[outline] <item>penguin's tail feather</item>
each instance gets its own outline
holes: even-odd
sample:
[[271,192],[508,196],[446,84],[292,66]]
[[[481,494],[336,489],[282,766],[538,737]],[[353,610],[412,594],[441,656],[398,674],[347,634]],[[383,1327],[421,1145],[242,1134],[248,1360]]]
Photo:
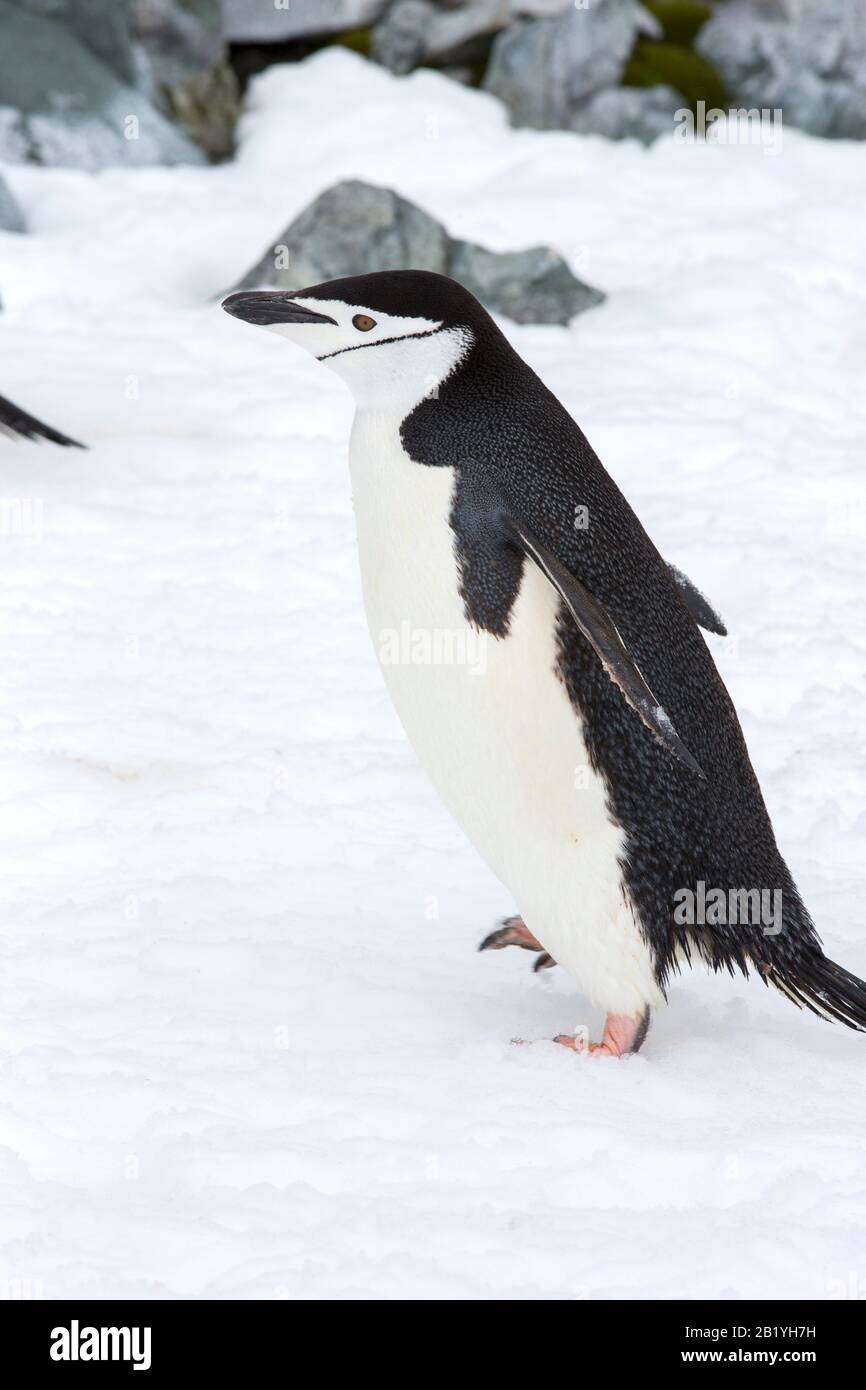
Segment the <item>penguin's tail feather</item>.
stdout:
[[786,964],[784,969],[765,963],[760,964],[759,969],[766,983],[771,984],[799,1007],[808,1009],[825,1020],[839,1022],[857,1031],[866,1032],[866,982],[826,957],[819,947]]
[[65,447],[85,448],[85,446],[38,420],[6,398],[0,396],[0,434],[4,434],[12,438],[43,439]]

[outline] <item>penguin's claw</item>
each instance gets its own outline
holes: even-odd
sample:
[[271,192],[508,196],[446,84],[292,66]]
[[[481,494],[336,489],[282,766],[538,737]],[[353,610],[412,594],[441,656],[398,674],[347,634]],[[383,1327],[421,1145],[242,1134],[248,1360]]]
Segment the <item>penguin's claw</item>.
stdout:
[[514,945],[529,951],[540,953],[533,967],[536,972],[550,968],[556,964],[555,960],[546,952],[541,944],[528,929],[520,916],[513,916],[502,920],[502,925],[485,937],[478,947],[479,951],[502,949],[507,946]]
[[638,1051],[648,1032],[650,1018],[648,1009],[643,1015],[637,1018],[621,1015],[608,1015],[605,1020],[602,1043],[592,1043],[582,1036],[582,1029],[574,1034],[559,1034],[552,1040],[557,1044],[579,1053],[585,1053],[591,1056],[621,1057]]
[[554,1037],[553,1042],[581,1054],[592,1056],[621,1056],[625,1054],[615,1050],[606,1042],[599,1043],[587,1042],[570,1034],[561,1034]]

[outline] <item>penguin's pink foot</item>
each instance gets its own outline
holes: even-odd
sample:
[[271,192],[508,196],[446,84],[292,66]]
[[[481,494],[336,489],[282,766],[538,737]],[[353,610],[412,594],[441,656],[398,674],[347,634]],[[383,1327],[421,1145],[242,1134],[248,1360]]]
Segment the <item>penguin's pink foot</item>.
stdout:
[[577,1052],[597,1056],[621,1057],[638,1051],[646,1038],[650,1023],[650,1011],[648,1008],[643,1015],[637,1018],[621,1015],[608,1015],[605,1020],[602,1043],[591,1043],[577,1034],[560,1034],[554,1038],[554,1042]]
[[533,968],[536,972],[554,966],[556,963],[526,926],[520,916],[513,916],[503,920],[501,927],[489,934],[480,944],[479,951],[502,949],[507,946],[514,945],[540,954]]

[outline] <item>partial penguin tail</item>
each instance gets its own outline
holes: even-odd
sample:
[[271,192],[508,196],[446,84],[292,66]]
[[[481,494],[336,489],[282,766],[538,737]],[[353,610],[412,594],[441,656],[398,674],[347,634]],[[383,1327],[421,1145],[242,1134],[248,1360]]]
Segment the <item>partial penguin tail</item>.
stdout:
[[44,439],[61,446],[67,447],[84,448],[85,446],[38,420],[4,397],[0,396],[0,434],[5,434],[14,439],[23,438],[30,440]]
[[787,964],[783,972],[773,965],[765,964],[759,967],[766,982],[773,985],[800,1007],[804,1007],[826,1020],[839,1022],[857,1031],[866,1032],[866,982],[824,956],[818,947]]

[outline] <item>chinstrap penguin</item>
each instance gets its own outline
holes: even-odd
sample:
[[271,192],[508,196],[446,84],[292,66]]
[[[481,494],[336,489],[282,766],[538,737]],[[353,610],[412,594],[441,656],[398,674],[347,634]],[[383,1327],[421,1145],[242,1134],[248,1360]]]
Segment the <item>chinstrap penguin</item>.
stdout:
[[81,444],[37,419],[4,397],[0,396],[0,434],[4,434],[13,439],[46,440],[61,446],[83,448]]
[[[698,627],[725,631],[711,607],[683,575],[666,564],[577,425],[469,292],[446,276],[397,270],[335,280],[290,293],[234,292],[222,304],[231,315],[286,336],[338,373],[354,393],[356,408],[349,455],[367,619],[389,691],[408,736],[443,799],[521,910],[481,943],[484,949],[516,944],[566,968],[606,1018],[601,1044],[562,1034],[557,1040],[577,1050],[617,1056],[638,1050],[673,972],[695,954],[716,971],[753,970],[800,1006],[859,1030],[866,1028],[866,984],[828,959],[777,845],[734,709]],[[394,660],[391,638],[402,630],[483,640],[480,660]],[[718,904],[764,893],[781,906],[778,921],[733,919]],[[699,918],[678,911],[687,892],[716,893],[715,910]]]

